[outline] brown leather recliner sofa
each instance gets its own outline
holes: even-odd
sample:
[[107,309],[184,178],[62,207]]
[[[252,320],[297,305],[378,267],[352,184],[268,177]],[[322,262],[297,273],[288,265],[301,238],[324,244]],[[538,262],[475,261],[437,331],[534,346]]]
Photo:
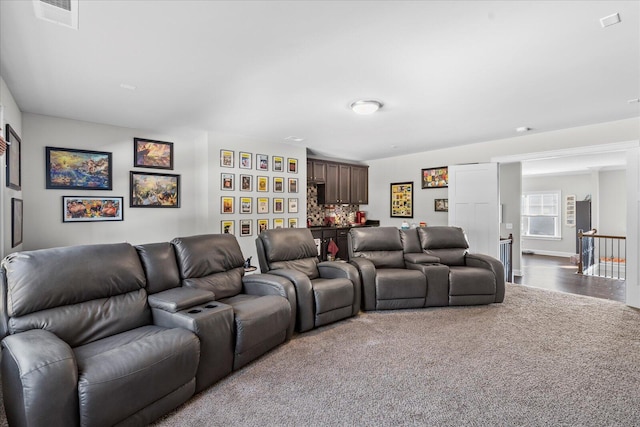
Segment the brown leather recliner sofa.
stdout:
[[469,245],[463,230],[457,227],[431,227],[402,230],[392,227],[351,228],[348,239],[350,262],[359,269],[362,282],[362,310],[376,310],[438,306],[486,304],[503,301],[505,288],[504,271],[500,261],[487,255],[469,253]]

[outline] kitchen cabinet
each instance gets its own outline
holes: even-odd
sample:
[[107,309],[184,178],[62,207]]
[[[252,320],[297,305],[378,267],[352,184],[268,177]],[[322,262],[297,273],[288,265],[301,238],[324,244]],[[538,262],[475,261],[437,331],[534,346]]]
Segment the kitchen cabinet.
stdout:
[[319,259],[322,261],[327,261],[328,245],[332,239],[338,247],[338,252],[335,254],[337,259],[348,261],[348,236],[349,228],[342,228],[328,227],[324,228],[315,229],[311,231],[314,239],[318,239],[320,247],[319,248]]
[[368,204],[368,167],[364,166],[335,162],[330,162],[310,159],[307,161],[308,177],[308,182],[313,182],[318,184],[318,204],[322,205],[337,204]]
[[322,161],[312,160],[307,160],[307,182],[316,182],[324,183],[326,179],[326,162]]
[[351,195],[351,204],[368,204],[368,167],[359,166],[351,165]]

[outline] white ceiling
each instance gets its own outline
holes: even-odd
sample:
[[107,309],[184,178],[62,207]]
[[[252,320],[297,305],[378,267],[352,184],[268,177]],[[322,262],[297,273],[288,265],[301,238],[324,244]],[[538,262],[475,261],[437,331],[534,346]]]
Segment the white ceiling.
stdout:
[[[237,134],[277,143],[289,136],[303,137],[301,144],[317,154],[356,160],[367,160],[516,136],[515,127],[525,126],[541,132],[640,116],[640,104],[627,102],[640,96],[640,1],[262,1],[80,1],[78,31],[36,19],[31,1],[1,1],[0,6],[0,71],[22,111],[128,127],[169,132],[183,131]],[[385,106],[370,117],[355,115],[347,106],[359,98],[378,98]],[[622,23],[602,29],[599,19],[619,12]],[[137,88],[133,91],[120,87],[123,83]]]

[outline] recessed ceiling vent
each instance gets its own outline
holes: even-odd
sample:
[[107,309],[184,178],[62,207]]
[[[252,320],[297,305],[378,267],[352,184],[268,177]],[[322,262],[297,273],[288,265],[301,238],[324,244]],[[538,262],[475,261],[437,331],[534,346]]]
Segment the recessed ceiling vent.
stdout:
[[79,0],[32,0],[33,2],[35,14],[37,18],[73,29],[78,29],[78,6]]

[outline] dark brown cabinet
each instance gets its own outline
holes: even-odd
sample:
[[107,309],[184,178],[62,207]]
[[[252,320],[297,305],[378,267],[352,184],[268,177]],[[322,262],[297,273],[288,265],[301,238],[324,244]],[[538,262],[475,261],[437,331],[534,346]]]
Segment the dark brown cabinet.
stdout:
[[350,180],[351,188],[351,204],[368,204],[368,168],[366,167],[351,165],[351,176]]
[[[352,165],[333,162],[324,162],[324,182],[318,182],[318,204],[322,205],[337,204],[368,204],[368,167],[364,166]],[[308,168],[316,169],[316,161],[308,161]]]
[[348,236],[349,228],[325,228],[321,229],[316,229],[311,231],[314,238],[319,240],[320,247],[319,248],[319,258],[322,262],[327,260],[328,248],[330,241],[333,240],[336,244],[338,248],[338,252],[336,254],[336,259],[348,261]]
[[317,182],[324,183],[326,180],[326,163],[322,161],[308,160],[307,163],[307,182]]

